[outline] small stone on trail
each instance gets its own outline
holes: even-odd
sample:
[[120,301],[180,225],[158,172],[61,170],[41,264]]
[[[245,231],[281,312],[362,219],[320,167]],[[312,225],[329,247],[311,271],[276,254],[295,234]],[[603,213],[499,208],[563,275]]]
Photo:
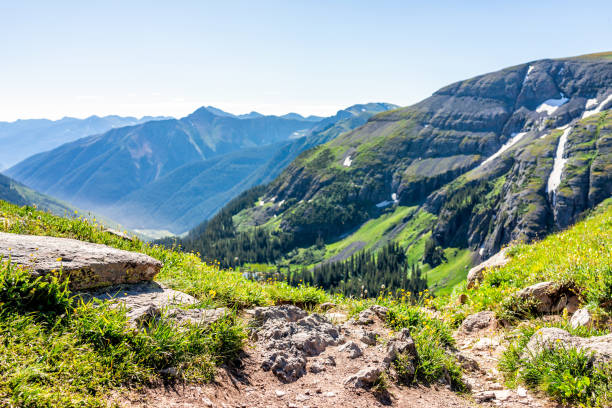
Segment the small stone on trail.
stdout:
[[368,366],[355,374],[347,378],[344,382],[345,386],[349,386],[357,388],[361,388],[373,384],[384,370],[379,366]]
[[343,345],[337,350],[341,352],[346,352],[351,359],[357,358],[363,355],[363,353],[360,347],[353,341],[349,341]]
[[461,330],[466,333],[487,328],[494,328],[497,322],[496,320],[495,313],[491,311],[483,311],[467,316],[463,322],[461,326]]
[[474,344],[473,347],[474,350],[484,350],[499,346],[499,341],[495,339],[487,338],[482,338]]
[[279,396],[279,398],[284,396],[285,394],[286,396],[286,392],[281,390],[276,390],[275,393],[278,398]]

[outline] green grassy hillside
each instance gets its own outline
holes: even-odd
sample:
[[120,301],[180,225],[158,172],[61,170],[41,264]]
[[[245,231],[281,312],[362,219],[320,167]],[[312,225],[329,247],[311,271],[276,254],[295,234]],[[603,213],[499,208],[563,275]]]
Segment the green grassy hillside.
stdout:
[[[512,305],[506,301],[512,293],[529,284],[549,279],[574,285],[581,300],[603,322],[612,312],[609,300],[612,296],[612,202],[611,198],[574,227],[531,245],[520,245],[511,250],[512,260],[503,268],[488,272],[479,287],[467,291],[461,282],[451,294],[432,298],[426,292],[415,297],[403,292],[395,296],[383,291],[378,297],[364,300],[327,294],[319,289],[302,285],[295,287],[273,280],[255,282],[230,269],[221,269],[218,263],[203,263],[197,255],[150,245],[137,240],[128,241],[102,231],[101,226],[80,218],[62,218],[28,207],[19,207],[0,200],[0,231],[74,238],[108,245],[125,250],[142,252],[161,260],[164,266],[156,280],[197,297],[201,308],[226,306],[235,312],[210,327],[191,326],[178,333],[164,318],[144,332],[129,329],[124,311],[74,302],[65,284],[54,280],[47,282],[29,279],[28,272],[0,260],[0,405],[39,407],[105,407],[110,391],[146,384],[160,379],[159,370],[169,366],[178,367],[181,380],[192,383],[210,381],[214,376],[217,365],[231,362],[245,345],[246,330],[239,311],[252,306],[290,303],[316,310],[321,302],[333,300],[349,316],[375,303],[389,307],[388,325],[395,330],[409,326],[420,357],[415,381],[429,383],[449,375],[455,389],[462,389],[461,368],[446,348],[455,344],[450,332],[467,314],[482,310],[495,310],[500,317],[507,316]],[[584,356],[579,354],[543,356],[529,365],[521,360],[522,347],[537,328],[554,325],[567,328],[567,315],[558,321],[525,314],[509,322],[511,326],[506,332],[512,342],[498,368],[506,373],[509,385],[524,382],[529,386],[541,388],[560,401],[603,407],[610,402],[611,374],[585,365],[577,371],[580,382],[566,394],[559,394],[558,380]],[[397,208],[397,214],[387,213],[380,223],[390,228],[398,214],[412,212],[410,208]],[[467,255],[465,251],[450,251],[446,256],[459,265]],[[582,336],[606,333],[609,329],[583,329],[571,331]],[[540,375],[527,381],[517,367],[526,366]],[[375,225],[371,225],[365,232],[377,234]],[[449,275],[433,269],[430,274]],[[424,308],[435,308],[440,312],[436,314]],[[403,369],[399,359],[395,368]]]

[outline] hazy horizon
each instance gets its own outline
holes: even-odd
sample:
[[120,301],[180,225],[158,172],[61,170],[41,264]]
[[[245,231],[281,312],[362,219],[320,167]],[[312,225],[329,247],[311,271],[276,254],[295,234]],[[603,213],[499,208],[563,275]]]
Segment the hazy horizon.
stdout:
[[102,4],[85,4],[69,1],[58,3],[34,2],[0,5],[0,33],[4,40],[0,46],[4,61],[0,68],[0,121],[34,118],[59,119],[66,117],[84,118],[94,115],[183,117],[200,107],[210,105],[237,115],[254,111],[269,115],[297,114],[327,116],[355,103],[386,102],[404,106],[420,101],[446,84],[510,66],[542,58],[558,58],[610,50],[612,20],[609,2],[595,1],[587,9],[569,1],[515,2],[500,5],[478,0],[458,7],[456,3],[440,2],[435,5],[395,1],[380,2],[373,10],[370,2],[270,1],[256,4],[244,1],[218,3],[189,1],[171,4],[108,1]]

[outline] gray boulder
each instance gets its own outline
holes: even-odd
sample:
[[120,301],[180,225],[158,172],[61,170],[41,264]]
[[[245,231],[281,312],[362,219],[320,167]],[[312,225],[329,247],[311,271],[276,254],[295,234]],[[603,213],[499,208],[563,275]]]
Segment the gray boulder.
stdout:
[[593,354],[593,360],[595,364],[605,364],[612,361],[612,334],[600,336],[595,336],[586,338],[572,335],[567,331],[557,328],[542,328],[534,334],[526,346],[523,358],[528,358],[539,353],[544,349],[549,349],[559,347],[574,347],[581,350],[585,350]]
[[344,382],[345,386],[357,388],[361,388],[373,385],[380,375],[384,370],[381,366],[369,366],[364,368],[355,374],[348,377]]
[[584,308],[581,308],[574,313],[570,319],[570,323],[571,327],[575,329],[579,327],[583,327],[590,326],[593,321],[592,317],[588,309]]
[[535,284],[518,291],[515,296],[524,300],[530,300],[534,302],[539,313],[559,313],[566,307],[569,313],[573,313],[578,309],[579,301],[575,293],[569,288],[552,281],[548,281]]
[[467,281],[467,288],[469,289],[475,286],[477,282],[481,282],[484,276],[484,272],[486,269],[497,268],[503,266],[509,262],[509,258],[507,257],[508,247],[506,247],[485,261],[474,267],[468,272]]
[[358,344],[352,341],[349,341],[343,345],[339,348],[338,349],[339,352],[343,352],[348,354],[348,357],[352,359],[357,358],[363,355],[363,351],[361,349]]
[[406,368],[410,375],[414,374],[416,367],[416,362],[418,359],[418,355],[415,344],[412,338],[411,338],[409,329],[404,328],[393,338],[387,343],[386,355],[383,360],[384,365],[388,366],[401,355],[407,356],[410,362],[410,366]]
[[125,283],[135,283],[152,280],[162,267],[161,262],[145,254],[121,250],[102,245],[70,239],[45,236],[24,235],[8,233],[0,233],[0,255],[5,259],[10,259],[12,263],[27,267],[33,276],[44,276],[61,271],[62,275],[70,277],[69,285],[71,289],[78,290],[89,289]]
[[375,332],[367,330],[362,330],[359,334],[359,340],[363,343],[367,345],[373,346],[376,345],[377,341],[377,335]]
[[351,319],[350,323],[360,325],[370,325],[374,323],[376,319],[383,321],[385,321],[388,315],[389,310],[386,307],[378,305],[374,305],[360,312],[356,319]]
[[463,321],[461,327],[461,331],[468,333],[479,330],[490,328],[494,328],[497,323],[495,313],[491,311],[483,311],[470,315]]

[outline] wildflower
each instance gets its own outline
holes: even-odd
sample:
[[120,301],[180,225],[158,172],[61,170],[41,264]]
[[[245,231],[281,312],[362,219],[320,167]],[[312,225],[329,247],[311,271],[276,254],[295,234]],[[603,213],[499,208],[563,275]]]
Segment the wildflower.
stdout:
[[60,258],[59,256],[56,260],[57,262],[61,262],[62,260],[61,256]]

